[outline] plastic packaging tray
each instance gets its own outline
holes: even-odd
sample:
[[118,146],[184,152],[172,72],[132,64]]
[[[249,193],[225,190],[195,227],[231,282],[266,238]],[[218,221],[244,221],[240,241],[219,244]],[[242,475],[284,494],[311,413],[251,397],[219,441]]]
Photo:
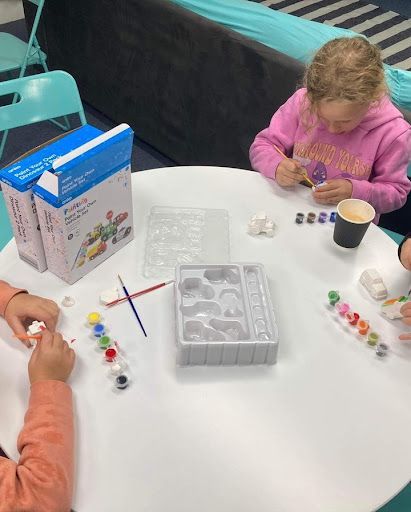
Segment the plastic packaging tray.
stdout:
[[240,264],[190,265],[179,265],[176,269],[175,296],[176,314],[176,332],[178,351],[177,362],[181,365],[224,365],[275,364],[278,346],[278,331],[269,294],[267,279],[262,265],[255,263]]
[[229,232],[228,211],[220,209],[180,208],[154,206],[151,210],[148,224],[145,255],[144,273],[145,277],[153,277],[174,278],[176,265],[186,263],[212,263],[229,261]]

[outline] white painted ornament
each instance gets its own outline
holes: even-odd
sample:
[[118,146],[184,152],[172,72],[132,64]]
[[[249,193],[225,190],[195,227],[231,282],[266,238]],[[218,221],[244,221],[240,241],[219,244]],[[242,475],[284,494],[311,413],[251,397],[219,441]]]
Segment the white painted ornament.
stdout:
[[273,221],[267,217],[266,212],[259,212],[253,216],[250,220],[248,224],[248,234],[253,235],[258,235],[262,233],[266,234],[269,238],[274,236],[274,230],[275,226]]
[[112,289],[107,289],[101,292],[100,297],[100,302],[105,305],[118,299],[119,299],[119,293],[118,288],[110,288]]
[[73,297],[69,296],[65,296],[61,303],[64,307],[70,307],[74,306],[75,302],[75,300]]

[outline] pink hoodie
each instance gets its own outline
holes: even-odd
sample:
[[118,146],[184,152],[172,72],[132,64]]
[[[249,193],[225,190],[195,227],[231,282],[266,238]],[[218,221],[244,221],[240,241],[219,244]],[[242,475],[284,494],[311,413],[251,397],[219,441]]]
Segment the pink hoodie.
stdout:
[[407,166],[410,160],[411,146],[411,127],[386,96],[377,107],[370,108],[360,124],[351,132],[340,134],[331,134],[321,121],[314,118],[308,119],[308,125],[313,127],[307,132],[302,123],[301,114],[306,104],[306,89],[299,89],[273,116],[269,126],[257,135],[250,149],[250,159],[253,168],[268,177],[275,179],[276,169],[282,158],[273,148],[274,143],[288,156],[300,161],[314,182],[339,178],[349,179],[353,186],[352,197],[365,200],[374,206],[378,215],[398,209],[405,203],[411,184],[407,176]]

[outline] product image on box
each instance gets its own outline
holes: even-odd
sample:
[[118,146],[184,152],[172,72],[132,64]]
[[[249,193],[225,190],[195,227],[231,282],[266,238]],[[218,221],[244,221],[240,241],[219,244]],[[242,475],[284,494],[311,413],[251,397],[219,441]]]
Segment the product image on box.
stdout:
[[54,162],[52,171],[45,171],[33,189],[35,198],[47,262],[48,269],[71,285],[133,239],[133,210],[132,205],[130,160],[132,147],[133,133],[128,125],[122,124],[92,140]]
[[49,171],[56,160],[67,153],[76,149],[101,134],[101,130],[88,125],[85,125],[26,153],[13,163],[0,171],[0,179],[5,202],[12,226],[17,248],[20,258],[42,273],[47,267],[46,259],[40,229],[40,225],[32,189],[43,172]]
[[129,225],[119,228],[120,224],[128,218],[128,212],[123,212],[117,215],[113,218],[113,212],[109,211],[106,215],[106,220],[107,224],[103,225],[102,223],[97,224],[90,232],[88,232],[81,245],[80,249],[73,265],[78,268],[84,265],[85,261],[91,261],[105,252],[107,248],[107,244],[110,238],[112,243],[115,244],[119,241],[129,236],[132,231],[132,226]]
[[176,330],[178,353],[178,364],[183,365],[214,365],[271,364],[276,362],[278,343],[278,332],[269,293],[267,279],[262,265],[255,263],[243,264],[201,265],[181,265],[176,268],[175,297],[176,311]]

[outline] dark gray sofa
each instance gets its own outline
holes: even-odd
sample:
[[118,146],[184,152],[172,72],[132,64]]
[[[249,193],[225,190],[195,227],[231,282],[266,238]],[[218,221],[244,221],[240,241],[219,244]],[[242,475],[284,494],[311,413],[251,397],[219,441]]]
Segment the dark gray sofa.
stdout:
[[[64,69],[73,75],[77,81],[83,100],[116,122],[128,122],[138,137],[181,165],[200,164],[250,168],[248,149],[257,132],[266,127],[272,114],[295,90],[301,81],[304,66],[298,61],[165,0],[61,0],[46,2],[39,32],[41,45],[47,52],[50,69]],[[379,224],[395,231],[404,233],[410,230],[411,204],[410,198],[406,206],[393,214],[383,215]],[[23,0],[29,25],[33,16],[33,4]]]
[[[48,56],[50,69],[64,69],[75,77],[84,100],[116,122],[129,122],[137,136],[180,164],[205,164],[249,168],[248,149],[256,133],[268,124],[271,115],[295,90],[304,67],[295,60],[223,27],[165,0],[61,0],[46,2],[40,29],[40,41]],[[32,17],[32,5],[26,1],[25,8],[28,19]]]

